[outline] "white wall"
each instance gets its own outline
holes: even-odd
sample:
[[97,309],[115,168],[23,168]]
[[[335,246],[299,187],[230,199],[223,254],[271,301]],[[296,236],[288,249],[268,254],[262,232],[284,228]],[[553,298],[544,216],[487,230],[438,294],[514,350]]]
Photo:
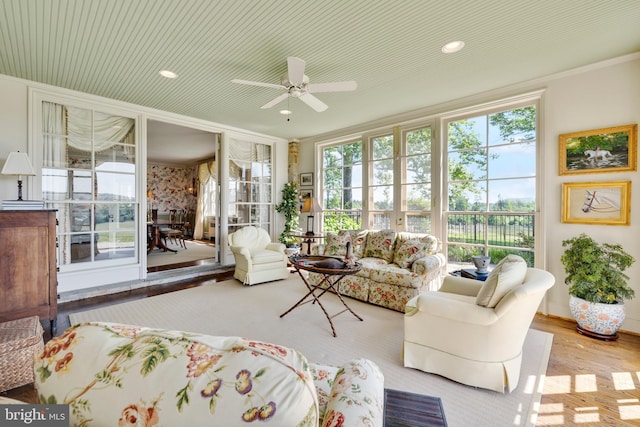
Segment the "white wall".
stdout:
[[[460,101],[437,110],[431,109],[423,117],[501,99],[505,97],[540,89],[545,89],[542,109],[542,123],[541,142],[544,150],[543,165],[545,172],[543,179],[543,228],[542,232],[546,243],[544,259],[545,268],[556,276],[556,284],[548,293],[543,309],[552,315],[569,318],[567,287],[564,283],[564,269],[560,261],[563,249],[561,244],[563,240],[584,232],[594,237],[597,241],[620,244],[638,260],[627,272],[637,295],[635,299],[626,302],[627,318],[621,329],[640,334],[640,210],[640,178],[638,172],[558,176],[559,134],[636,123],[640,123],[640,60],[637,54],[543,79]],[[561,224],[561,186],[563,182],[592,181],[606,181],[611,180],[632,180],[631,226],[613,226]],[[316,137],[309,140],[302,140],[300,147],[300,172],[314,171],[315,143],[321,139]],[[359,132],[376,127],[375,122],[362,128]],[[358,133],[358,129],[352,128],[348,132],[352,136]],[[390,119],[382,119],[380,124],[389,125]],[[338,139],[338,134],[334,133],[328,136],[333,140]],[[419,117],[404,116],[403,120]]]
[[[582,232],[586,233],[598,241],[620,244],[638,260],[627,272],[631,279],[630,283],[636,292],[636,298],[626,302],[628,316],[621,329],[640,333],[640,216],[640,178],[638,172],[558,176],[558,134],[636,123],[640,123],[640,60],[631,61],[568,76],[548,83],[544,116],[545,128],[545,168],[548,172],[545,176],[544,192],[545,196],[545,236],[547,244],[547,269],[556,276],[558,283],[549,293],[547,300],[549,313],[569,318],[567,287],[564,283],[564,269],[559,259],[563,251],[561,242]],[[561,186],[563,182],[606,181],[611,180],[632,180],[631,226],[610,226],[565,224],[561,223]]]
[[[0,78],[0,112],[0,160],[3,166],[8,154],[12,151],[20,151],[28,153],[27,146],[27,85],[18,81]],[[0,175],[0,200],[17,198],[17,177]],[[23,198],[30,196],[29,181],[30,179],[23,179]]]

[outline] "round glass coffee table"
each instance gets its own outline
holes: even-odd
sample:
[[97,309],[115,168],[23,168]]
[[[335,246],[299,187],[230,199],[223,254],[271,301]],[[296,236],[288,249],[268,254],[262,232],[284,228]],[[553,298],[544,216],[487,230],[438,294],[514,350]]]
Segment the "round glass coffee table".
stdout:
[[[324,313],[329,322],[334,337],[337,336],[332,320],[332,318],[348,311],[361,321],[364,320],[359,316],[350,308],[337,290],[337,285],[345,276],[355,274],[362,269],[362,265],[357,262],[347,266],[340,258],[321,256],[314,256],[304,255],[290,257],[291,264],[295,268],[309,292],[304,296],[290,308],[279,316],[282,318],[296,308],[310,302],[317,303]],[[345,309],[331,316],[330,316],[319,299],[328,292],[334,294],[339,298]],[[316,285],[310,285],[307,280],[301,272],[301,270],[322,274],[323,278],[322,281]]]

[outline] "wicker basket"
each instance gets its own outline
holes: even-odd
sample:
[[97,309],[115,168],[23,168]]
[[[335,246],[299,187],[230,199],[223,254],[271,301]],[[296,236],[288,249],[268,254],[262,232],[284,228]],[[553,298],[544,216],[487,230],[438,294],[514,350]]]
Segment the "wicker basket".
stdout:
[[11,389],[34,382],[34,357],[42,353],[44,345],[42,336],[43,332],[39,319],[36,315],[31,317],[0,323],[0,392]]

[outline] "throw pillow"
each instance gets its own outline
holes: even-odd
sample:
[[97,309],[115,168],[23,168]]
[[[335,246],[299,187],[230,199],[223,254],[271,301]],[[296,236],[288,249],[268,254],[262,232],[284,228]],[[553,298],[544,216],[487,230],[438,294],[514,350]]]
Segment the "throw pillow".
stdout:
[[368,230],[350,230],[351,232],[353,255],[356,258],[362,258],[363,256]]
[[388,262],[393,262],[394,248],[396,233],[394,230],[380,230],[378,231],[370,231],[367,236],[365,249],[364,253],[364,257],[374,257],[383,259]]
[[351,240],[351,236],[347,234],[340,232],[328,232],[326,238],[326,243],[324,255],[331,256],[346,256],[346,243]]
[[497,265],[490,273],[479,292],[476,299],[476,304],[493,309],[498,303],[509,291],[523,283],[527,270],[527,265],[525,261],[522,257],[511,254],[501,260]]
[[421,241],[417,239],[411,239],[398,243],[399,246],[395,249],[393,262],[403,268],[410,268],[414,261],[427,255],[426,245]]

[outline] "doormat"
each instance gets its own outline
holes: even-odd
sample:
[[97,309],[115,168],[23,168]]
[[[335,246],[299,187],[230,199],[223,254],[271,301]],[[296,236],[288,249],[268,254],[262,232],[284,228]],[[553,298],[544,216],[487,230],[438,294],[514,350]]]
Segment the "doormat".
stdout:
[[447,425],[442,405],[441,398],[384,388],[384,427],[424,427],[439,426],[446,427]]

